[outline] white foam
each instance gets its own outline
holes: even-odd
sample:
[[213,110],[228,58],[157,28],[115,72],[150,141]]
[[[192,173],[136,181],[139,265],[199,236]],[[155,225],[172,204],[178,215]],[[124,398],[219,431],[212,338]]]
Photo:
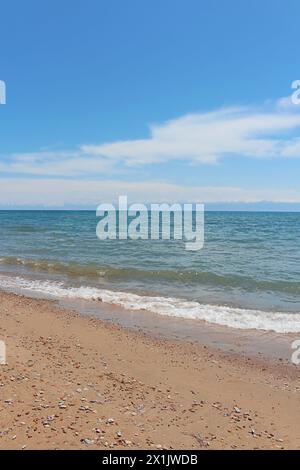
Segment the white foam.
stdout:
[[224,306],[212,305],[189,301],[183,299],[168,297],[163,297],[143,296],[131,293],[100,289],[89,287],[68,287],[60,282],[35,280],[31,280],[19,277],[0,276],[0,288],[6,290],[31,294],[38,294],[47,297],[59,299],[60,298],[80,299],[101,301],[106,303],[120,306],[128,310],[144,310],[158,314],[168,316],[202,320],[212,323],[240,329],[253,329],[274,331],[279,333],[300,332],[300,313],[267,312],[266,311],[236,308]]

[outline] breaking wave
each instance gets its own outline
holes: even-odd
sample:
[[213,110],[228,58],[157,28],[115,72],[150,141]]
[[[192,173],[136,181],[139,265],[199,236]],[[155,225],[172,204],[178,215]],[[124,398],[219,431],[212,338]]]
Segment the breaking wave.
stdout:
[[26,294],[38,294],[47,298],[60,299],[64,298],[73,299],[82,299],[101,302],[122,307],[127,310],[146,311],[161,315],[189,319],[202,320],[212,323],[235,328],[246,329],[268,330],[282,333],[295,332],[300,332],[300,313],[288,313],[237,308],[227,306],[204,304],[197,302],[171,297],[138,295],[133,293],[108,290],[85,286],[77,287],[66,286],[63,282],[32,280],[20,277],[12,277],[0,275],[0,288],[4,290]]

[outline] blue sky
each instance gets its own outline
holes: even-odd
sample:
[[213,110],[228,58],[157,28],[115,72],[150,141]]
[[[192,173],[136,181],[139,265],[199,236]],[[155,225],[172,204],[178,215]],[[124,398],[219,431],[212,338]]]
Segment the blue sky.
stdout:
[[94,207],[101,202],[116,199],[119,194],[127,194],[133,201],[202,201],[221,208],[226,202],[226,208],[248,203],[248,207],[260,208],[260,201],[267,201],[272,208],[300,208],[300,107],[291,104],[292,82],[300,78],[298,53],[300,4],[297,0],[226,0],[128,0],[20,1],[12,0],[1,5],[0,54],[0,79],[5,81],[7,88],[7,104],[0,107],[0,207]]

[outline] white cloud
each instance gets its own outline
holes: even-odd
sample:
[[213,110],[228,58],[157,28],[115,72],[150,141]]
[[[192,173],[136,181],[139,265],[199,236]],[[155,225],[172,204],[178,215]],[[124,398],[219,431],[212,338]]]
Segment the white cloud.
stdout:
[[256,158],[283,158],[291,156],[300,157],[299,146],[299,141],[293,134],[300,129],[300,115],[298,106],[291,107],[286,97],[274,103],[265,104],[261,109],[248,107],[230,108],[222,108],[213,112],[189,114],[164,123],[150,126],[150,138],[136,140],[116,141],[98,145],[83,145],[73,150],[53,152],[37,152],[9,155],[0,164],[0,173],[51,176],[85,177],[89,175],[98,176],[116,173],[120,171],[120,167],[127,167],[127,172],[130,172],[130,167],[138,167],[148,164],[156,164],[180,160],[192,164],[211,164],[228,155],[244,156]]
[[132,167],[136,167],[135,172],[143,165],[179,161],[184,161],[188,164],[213,164],[228,155],[245,156],[258,159],[267,158],[300,158],[300,137],[296,137],[300,126],[299,107],[292,107],[286,97],[274,103],[267,103],[260,109],[248,107],[224,108],[212,112],[191,114],[160,124],[150,126],[150,138],[136,140],[118,141],[97,145],[83,145],[68,151],[48,151],[10,154],[0,161],[0,205],[38,205],[42,206],[87,205],[95,206],[106,200],[111,201],[120,194],[126,194],[135,201],[152,201],[154,194],[156,201],[257,202],[263,201],[295,203],[300,203],[300,192],[291,188],[286,190],[260,189],[248,189],[240,187],[186,187],[166,182],[152,181],[130,182],[122,181],[121,177],[124,171],[132,177]]
[[7,161],[0,163],[0,171],[9,173],[20,174],[42,175],[45,176],[67,176],[72,177],[81,176],[89,174],[100,174],[108,172],[111,167],[112,169],[112,163],[108,159],[85,155],[81,151],[44,152],[28,153],[11,155]]
[[103,202],[117,201],[119,195],[126,194],[131,202],[220,202],[250,202],[254,203],[264,201],[273,202],[300,203],[300,192],[292,189],[283,190],[275,189],[250,189],[239,187],[224,187],[202,186],[186,187],[165,182],[150,181],[137,183],[111,180],[104,181],[59,179],[4,178],[0,180],[0,206],[53,206],[62,207],[66,205],[80,206],[87,205],[94,207]]
[[266,158],[284,156],[283,151],[288,142],[281,136],[300,127],[300,114],[292,112],[278,112],[276,106],[271,113],[250,108],[227,108],[208,113],[200,113],[188,115],[167,122],[160,125],[154,125],[150,127],[150,137],[146,139],[121,141],[98,145],[87,145],[80,147],[84,153],[101,157],[109,157],[113,159],[122,159],[128,165],[139,165],[153,163],[158,163],[175,160],[181,160],[189,162],[214,163],[220,158],[227,155],[234,155],[261,158]]

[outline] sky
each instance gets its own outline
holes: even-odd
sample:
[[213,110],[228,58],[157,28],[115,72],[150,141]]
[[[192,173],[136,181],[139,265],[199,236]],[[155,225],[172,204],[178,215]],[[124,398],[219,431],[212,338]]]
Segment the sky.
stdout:
[[215,209],[249,209],[300,210],[300,105],[292,103],[292,83],[300,77],[298,45],[300,4],[298,0],[99,0],[54,0],[41,2],[37,0],[0,2],[0,79],[6,83],[6,105],[0,105],[0,208],[95,208],[99,203],[116,201],[119,195],[127,195],[131,202],[202,202]]

